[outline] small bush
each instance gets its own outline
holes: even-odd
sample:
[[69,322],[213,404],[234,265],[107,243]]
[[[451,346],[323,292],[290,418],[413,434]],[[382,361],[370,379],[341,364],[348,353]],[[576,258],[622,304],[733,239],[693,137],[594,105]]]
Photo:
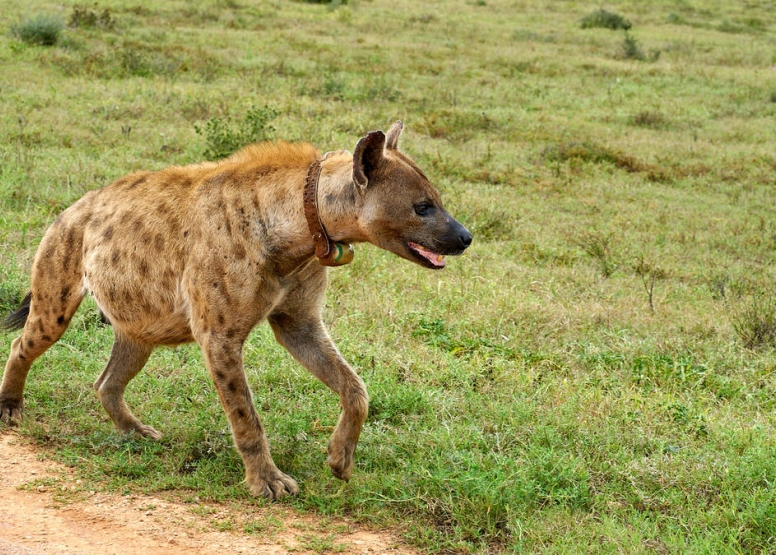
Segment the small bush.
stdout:
[[685,23],[684,18],[677,14],[672,12],[668,14],[667,19],[668,23],[677,25]]
[[630,59],[641,60],[645,59],[645,55],[641,50],[636,39],[630,34],[626,33],[622,45],[622,54],[625,59]]
[[755,296],[738,309],[733,315],[732,320],[733,327],[745,347],[751,349],[771,348],[776,347],[776,298],[769,294],[761,294]]
[[20,24],[11,27],[11,34],[26,44],[45,46],[52,46],[57,44],[61,37],[64,27],[64,23],[60,17],[56,15],[50,15],[42,14],[30,19],[25,20]]
[[603,9],[600,9],[589,14],[582,19],[581,26],[582,29],[597,28],[605,28],[613,30],[617,30],[622,29],[628,31],[632,26],[631,22],[616,13],[609,12]]
[[246,113],[242,121],[235,123],[230,117],[222,118],[214,117],[208,120],[203,127],[195,125],[196,133],[205,137],[206,141],[206,147],[204,155],[207,159],[214,160],[223,158],[231,154],[241,147],[251,143],[261,141],[270,138],[275,129],[269,123],[279,115],[277,111],[265,105],[263,108],[251,107]]
[[626,32],[621,48],[621,57],[625,59],[629,59],[641,61],[646,61],[655,62],[660,56],[660,50],[651,50],[648,54],[643,51],[634,37]]

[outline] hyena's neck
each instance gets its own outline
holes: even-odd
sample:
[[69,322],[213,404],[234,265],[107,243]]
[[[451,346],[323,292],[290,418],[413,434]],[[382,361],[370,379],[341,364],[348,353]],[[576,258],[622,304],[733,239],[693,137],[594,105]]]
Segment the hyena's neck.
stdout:
[[321,220],[327,233],[332,240],[348,243],[354,243],[367,241],[359,226],[359,196],[352,178],[352,155],[345,150],[328,155],[323,163],[318,189],[318,209]]

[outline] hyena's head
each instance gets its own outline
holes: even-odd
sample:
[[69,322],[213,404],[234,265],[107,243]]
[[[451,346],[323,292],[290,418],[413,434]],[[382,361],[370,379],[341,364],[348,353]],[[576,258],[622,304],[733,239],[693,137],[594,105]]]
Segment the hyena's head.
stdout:
[[398,140],[403,127],[402,122],[396,122],[385,135],[382,131],[371,132],[358,142],[353,155],[353,179],[361,198],[359,220],[362,231],[372,244],[427,268],[440,269],[445,267],[444,255],[460,255],[472,242],[472,234],[444,209],[439,193],[416,164],[398,150]]

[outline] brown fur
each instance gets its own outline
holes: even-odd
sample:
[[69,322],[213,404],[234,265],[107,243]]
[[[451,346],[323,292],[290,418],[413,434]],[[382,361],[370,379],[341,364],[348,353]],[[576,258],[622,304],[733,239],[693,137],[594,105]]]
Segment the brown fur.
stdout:
[[[275,498],[299,491],[296,482],[276,468],[243,369],[243,344],[255,325],[267,319],[277,339],[297,360],[339,395],[343,410],[328,447],[328,463],[336,477],[347,480],[352,473],[354,452],[367,411],[369,401],[362,379],[346,364],[328,335],[320,318],[328,270],[317,262],[303,211],[302,192],[308,166],[321,156],[311,145],[279,142],[251,145],[222,161],[132,174],[85,196],[60,215],[43,237],[32,266],[31,296],[12,322],[25,322],[22,335],[13,342],[0,389],[0,421],[11,422],[21,419],[23,389],[31,363],[61,337],[84,295],[90,292],[114,329],[115,340],[109,362],[93,386],[102,404],[118,428],[158,439],[161,433],[137,420],[124,401],[124,390],[131,379],[141,370],[155,346],[198,342],[245,464],[247,485],[254,494]],[[332,239],[344,242],[370,242],[427,267],[441,267],[434,257],[420,255],[410,244],[441,254],[461,254],[471,241],[471,235],[444,211],[437,191],[412,161],[397,150],[400,121],[387,134],[372,132],[359,142],[353,155],[346,151],[333,152],[324,159],[318,194],[320,217]]]

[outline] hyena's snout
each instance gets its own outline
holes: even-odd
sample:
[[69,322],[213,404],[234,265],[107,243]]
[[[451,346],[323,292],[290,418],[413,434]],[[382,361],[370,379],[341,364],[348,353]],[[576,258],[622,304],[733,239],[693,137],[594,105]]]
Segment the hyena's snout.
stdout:
[[438,242],[440,249],[444,254],[455,255],[462,254],[471,244],[473,239],[472,235],[468,229],[453,218],[448,216],[449,220],[443,234],[438,238]]

